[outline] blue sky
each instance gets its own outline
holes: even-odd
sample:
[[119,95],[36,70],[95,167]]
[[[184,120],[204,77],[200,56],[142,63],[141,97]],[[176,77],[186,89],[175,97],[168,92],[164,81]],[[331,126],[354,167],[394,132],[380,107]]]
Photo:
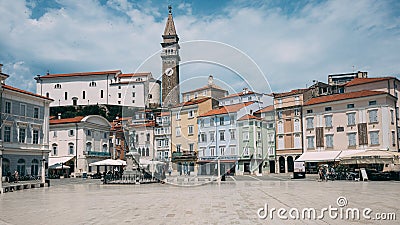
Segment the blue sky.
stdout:
[[[209,74],[213,74],[218,83],[231,91],[239,91],[244,85],[260,92],[279,92],[311,85],[313,80],[327,81],[327,74],[342,73],[360,70],[368,72],[370,77],[381,76],[399,76],[400,72],[400,2],[367,0],[357,1],[212,1],[171,1],[85,0],[35,0],[0,0],[0,63],[4,64],[3,71],[11,76],[6,83],[35,92],[34,78],[37,74],[54,73],[63,73],[120,69],[124,72],[130,72],[148,70],[157,78],[161,72],[161,64],[159,54],[161,38],[168,12],[167,6],[172,4],[175,24],[181,41],[182,68],[181,73],[182,91],[201,86],[207,82],[206,78]],[[214,63],[193,63],[195,59],[210,61]],[[205,46],[193,40],[209,41]]]

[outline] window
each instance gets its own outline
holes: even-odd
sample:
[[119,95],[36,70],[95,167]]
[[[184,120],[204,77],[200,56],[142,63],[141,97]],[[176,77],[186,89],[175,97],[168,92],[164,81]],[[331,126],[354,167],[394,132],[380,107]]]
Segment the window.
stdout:
[[332,108],[330,107],[325,107],[325,111],[332,111]]
[[191,143],[189,145],[189,151],[192,152],[194,151],[194,145],[195,144]]
[[236,147],[230,147],[230,153],[228,154],[232,155],[236,155]]
[[280,121],[278,123],[278,133],[284,133],[284,130],[283,123],[284,122]]
[[326,147],[328,148],[332,148],[333,146],[333,135],[326,135]]
[[225,141],[225,135],[224,137],[225,131],[219,131],[220,139],[220,141]]
[[198,97],[198,93],[196,92],[195,91],[194,98],[197,98]]
[[369,101],[369,104],[370,106],[375,105],[378,103],[374,100],[375,101]]
[[119,84],[118,89],[121,89],[121,86]]
[[199,119],[200,127],[204,127],[204,119]]
[[35,107],[34,108],[34,112],[33,117],[35,118],[39,118],[39,108]]
[[91,142],[87,142],[86,145],[86,150],[87,152],[91,152],[92,150],[92,143]]
[[69,136],[74,136],[74,130],[70,129],[72,130],[69,130]]
[[49,98],[50,97],[49,92],[46,92],[46,97]]
[[278,135],[278,143],[277,148],[280,149],[284,149],[284,138],[281,134],[279,137]]
[[102,148],[103,152],[107,152],[108,148],[107,144],[103,144]]
[[212,118],[210,120],[210,126],[215,126],[215,120],[216,119]]
[[307,110],[306,111],[307,114],[313,113],[313,110],[311,109]]
[[354,104],[347,104],[347,108],[354,108]]
[[296,116],[300,116],[300,109],[296,108],[295,110],[294,108],[294,115]]
[[38,144],[39,142],[39,131],[37,130],[33,130],[33,144]]
[[391,124],[394,124],[394,111],[392,110],[390,110]]
[[351,126],[356,124],[355,119],[355,113],[348,113],[347,116],[347,121],[348,119],[347,125]]
[[332,115],[328,115],[326,116],[325,117],[325,127],[329,127],[328,128],[332,127]]
[[249,151],[248,147],[244,147],[243,150],[243,155],[245,156],[249,156]]
[[261,132],[259,130],[257,133],[257,140],[261,140]]
[[178,127],[176,129],[176,135],[177,137],[181,136],[181,129],[182,128]]
[[210,147],[210,156],[214,156],[215,154],[215,148],[214,147]]
[[149,142],[150,140],[150,133],[147,133],[146,136],[146,141]]
[[207,140],[207,138],[206,133],[200,133],[199,137],[200,135],[199,140],[201,142],[206,142]]
[[310,118],[306,118],[307,125],[307,129],[313,129],[314,128],[313,119],[315,118],[312,117]]
[[311,137],[307,137],[307,148],[310,149],[314,149],[314,136],[309,136]]
[[356,146],[356,133],[350,133],[346,136],[348,136],[348,145],[349,147],[354,146],[352,147]]
[[230,116],[230,124],[233,125],[235,124],[235,121],[234,116]]
[[180,113],[178,111],[176,114],[176,120],[180,120]]
[[72,155],[74,154],[74,144],[73,143],[69,143],[69,154]]
[[82,98],[85,99],[86,97],[86,92],[84,90],[82,93]]
[[371,131],[370,133],[370,137],[371,145],[379,145],[379,131]]
[[122,98],[122,93],[118,93],[118,98]]
[[65,92],[64,95],[64,99],[67,100],[68,98],[68,92]]
[[230,138],[231,140],[235,140],[236,139],[235,134],[235,130],[231,129],[230,132]]
[[298,149],[302,148],[301,137],[299,134],[295,134],[294,137],[294,148]]
[[93,81],[89,83],[89,87],[96,87],[96,82]]
[[11,102],[7,101],[5,103],[5,111],[3,112],[10,114],[11,114]]
[[219,119],[220,123],[220,125],[224,125],[224,117],[220,117]]
[[278,103],[278,104],[282,104],[282,99],[277,99]]
[[53,144],[52,147],[52,154],[53,156],[57,156],[58,154],[58,148],[57,144]]
[[22,116],[26,116],[26,105],[25,104],[21,104],[20,107],[20,115]]
[[181,152],[181,145],[179,144],[177,145],[176,146],[176,150],[177,152]]
[[26,135],[26,129],[24,128],[20,128],[19,131],[19,142],[21,143],[25,143]]
[[106,132],[104,132],[103,137],[105,139],[109,138],[108,137],[108,133]]
[[194,116],[194,111],[192,110],[191,109],[188,113],[188,118],[193,118]]
[[54,88],[57,89],[61,89],[61,84],[56,84]]
[[193,132],[194,128],[193,126],[188,126],[188,133],[189,135],[193,135],[193,134],[194,130]]
[[215,141],[215,132],[211,131],[213,132],[210,132],[210,141],[213,142]]
[[104,91],[102,90],[100,90],[100,98],[103,98],[104,96]]
[[190,96],[191,95],[187,94],[185,96],[185,101],[189,101],[190,100]]
[[17,170],[20,176],[25,176],[26,167],[25,162],[25,160],[23,159],[19,159],[17,162]]
[[393,131],[391,132],[392,136],[392,146],[395,147],[396,145],[396,138],[395,131]]
[[[135,96],[135,92],[132,92],[132,96],[134,99]],[[149,98],[151,99],[151,94],[149,94]]]
[[295,119],[294,122],[294,132],[301,132],[300,127],[300,120],[299,119]]
[[86,133],[88,135],[86,136],[91,136],[92,134],[91,130],[89,128]]
[[244,131],[243,134],[243,140],[248,141],[249,139],[249,132],[248,131]]
[[7,126],[5,126],[4,129],[4,142],[11,142],[11,127]]
[[277,113],[278,119],[282,119],[282,111],[278,111]]
[[225,147],[219,147],[220,153],[219,155],[225,155]]
[[374,123],[378,122],[377,110],[371,110],[367,113],[369,113],[369,121],[370,123]]
[[57,131],[53,131],[53,137],[57,137]]

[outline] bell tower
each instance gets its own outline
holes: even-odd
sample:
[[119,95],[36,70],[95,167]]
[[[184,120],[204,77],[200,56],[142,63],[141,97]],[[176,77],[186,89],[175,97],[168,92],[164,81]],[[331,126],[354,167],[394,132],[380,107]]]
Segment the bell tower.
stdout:
[[179,73],[179,64],[180,60],[179,51],[180,47],[178,43],[179,39],[175,27],[172,14],[172,7],[170,6],[168,7],[169,11],[168,18],[166,24],[163,35],[162,34],[163,42],[161,43],[162,49],[161,55],[162,63],[162,102],[164,107],[172,106],[180,103]]

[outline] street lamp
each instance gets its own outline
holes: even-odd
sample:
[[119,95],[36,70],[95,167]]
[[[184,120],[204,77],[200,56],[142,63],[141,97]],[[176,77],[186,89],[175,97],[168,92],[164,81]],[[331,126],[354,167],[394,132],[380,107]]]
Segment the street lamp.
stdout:
[[4,150],[0,149],[0,194],[4,193],[3,192],[2,178],[3,174],[2,176],[2,169],[3,171],[2,167],[3,151]]

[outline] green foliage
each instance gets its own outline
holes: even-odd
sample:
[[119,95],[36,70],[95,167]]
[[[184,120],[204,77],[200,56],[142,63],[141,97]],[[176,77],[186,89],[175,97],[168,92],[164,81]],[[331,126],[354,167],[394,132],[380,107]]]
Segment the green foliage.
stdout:
[[75,106],[51,107],[50,110],[50,116],[55,116],[56,118],[60,112],[61,114],[61,118],[72,118],[77,116],[98,115],[105,117],[108,121],[110,121],[114,120],[117,116],[121,117],[122,111],[122,107],[120,106],[102,105],[89,105],[87,106]]

